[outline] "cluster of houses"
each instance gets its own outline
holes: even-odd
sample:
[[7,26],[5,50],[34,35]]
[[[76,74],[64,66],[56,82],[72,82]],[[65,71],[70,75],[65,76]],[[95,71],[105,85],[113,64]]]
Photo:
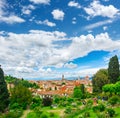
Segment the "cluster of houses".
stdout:
[[56,95],[61,96],[69,96],[73,94],[74,87],[77,86],[81,86],[79,85],[84,84],[85,88],[87,92],[92,93],[92,83],[88,76],[84,77],[86,78],[81,79],[79,78],[75,80],[68,80],[64,78],[64,75],[62,75],[62,79],[60,80],[46,80],[34,81],[30,81],[30,82],[38,84],[40,88],[39,89],[35,89],[31,88],[30,90],[32,91],[33,95],[38,95],[42,98],[47,97],[51,97]]

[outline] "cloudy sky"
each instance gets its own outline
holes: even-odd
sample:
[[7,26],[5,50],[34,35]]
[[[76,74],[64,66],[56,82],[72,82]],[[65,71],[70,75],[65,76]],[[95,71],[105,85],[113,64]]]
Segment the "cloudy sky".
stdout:
[[21,78],[22,77],[28,79],[44,79],[57,78],[64,74],[66,78],[69,77],[74,77],[90,75],[94,74],[98,69],[103,68],[107,68],[108,63],[111,56],[117,55],[120,61],[120,0],[58,0],[0,0],[0,63],[6,74]]

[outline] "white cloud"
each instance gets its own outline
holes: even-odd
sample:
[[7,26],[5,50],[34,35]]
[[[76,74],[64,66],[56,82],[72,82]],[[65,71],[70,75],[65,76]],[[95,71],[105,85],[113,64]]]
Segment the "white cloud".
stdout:
[[76,17],[73,17],[72,20],[72,24],[76,24],[77,22],[76,21]]
[[7,11],[7,6],[8,6],[5,0],[1,0],[0,3],[0,22],[4,22],[10,24],[16,23],[20,23],[25,22],[25,20],[17,16],[13,13],[10,12],[9,14]]
[[112,5],[106,6],[100,4],[100,2],[95,0],[95,1],[92,2],[89,7],[85,7],[84,9],[87,14],[91,17],[100,16],[104,17],[113,18],[118,14],[119,10]]
[[53,18],[57,20],[63,20],[64,18],[65,13],[61,10],[57,9],[56,9],[52,11]]
[[[51,69],[51,67],[59,68],[64,67],[74,68],[78,66],[77,65],[73,63],[67,63],[70,61],[79,57],[82,57],[86,55],[92,51],[101,50],[107,51],[120,50],[120,40],[116,40],[114,41],[109,37],[108,33],[102,33],[95,36],[91,34],[86,35],[82,35],[78,37],[75,37],[67,38],[65,33],[57,31],[51,32],[44,31],[40,30],[31,30],[27,33],[23,34],[18,34],[10,32],[9,33],[2,31],[1,30],[0,37],[0,42],[1,46],[0,47],[1,52],[0,53],[0,61],[2,66],[5,71],[6,74],[15,74],[13,75],[18,77],[33,78],[44,77],[54,76],[52,77],[60,76],[63,74]],[[70,40],[70,44],[66,46],[66,44],[65,44],[58,48],[58,47],[63,40]],[[77,72],[76,75],[78,74]]]
[[0,0],[0,15],[1,17],[4,13],[5,14],[3,10],[4,10],[6,6],[6,2],[4,0]]
[[9,15],[11,16],[6,17],[8,16],[4,16],[0,17],[0,22],[4,22],[10,24],[16,23],[20,23],[25,22],[25,20],[15,15]]
[[46,4],[46,5],[50,4],[50,0],[29,0],[29,1],[34,3],[37,4]]
[[41,24],[46,25],[52,27],[56,26],[56,24],[52,22],[51,22],[47,19],[43,21],[38,20],[40,21],[36,21],[37,24]]
[[83,76],[83,77],[87,75],[89,76],[93,76],[99,69],[104,68],[106,67],[100,67],[98,68],[90,68],[78,71],[78,73],[77,71],[78,75]]
[[66,63],[64,66],[65,68],[69,68],[72,69],[77,68],[77,64],[75,64],[71,62],[70,63]]
[[113,20],[107,20],[103,21],[100,21],[96,23],[88,25],[83,28],[84,30],[88,30],[96,28],[104,25],[113,23],[115,21]]
[[120,49],[119,44],[120,46],[120,42],[119,40],[117,41],[112,41],[108,34],[109,33],[102,33],[95,36],[95,37],[91,34],[89,34],[85,36],[86,35],[82,35],[79,37],[73,37],[72,39],[72,43],[68,49],[68,50],[72,51],[70,52],[71,58],[72,59],[85,56],[86,55],[90,52],[93,51],[98,50],[111,51],[116,49],[118,50]]
[[22,13],[27,15],[31,14],[32,10],[36,9],[35,8],[35,6],[31,5],[27,5],[29,6],[23,6],[22,11]]
[[80,4],[79,3],[74,1],[70,1],[68,4],[69,7],[81,8]]
[[110,0],[104,0],[102,1],[108,2]]
[[0,35],[4,35],[5,31],[0,31]]
[[109,28],[106,26],[104,26],[103,29],[105,31]]
[[104,56],[104,60],[107,64],[107,66],[110,60],[110,58],[111,58],[116,55],[117,55],[117,56],[119,60],[119,64],[120,62],[120,50],[115,50],[111,51],[105,58]]

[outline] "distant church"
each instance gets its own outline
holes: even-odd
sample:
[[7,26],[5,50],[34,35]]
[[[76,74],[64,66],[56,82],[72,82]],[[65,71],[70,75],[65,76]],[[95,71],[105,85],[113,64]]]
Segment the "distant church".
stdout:
[[62,81],[65,81],[64,75],[62,75]]

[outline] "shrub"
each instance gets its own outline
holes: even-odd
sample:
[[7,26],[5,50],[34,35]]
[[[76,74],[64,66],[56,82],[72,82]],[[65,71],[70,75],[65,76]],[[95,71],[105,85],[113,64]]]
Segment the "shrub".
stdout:
[[48,97],[44,97],[46,98],[43,98],[42,102],[44,106],[51,106],[52,102],[52,98]]
[[91,107],[93,104],[93,100],[88,100],[87,103],[87,105]]
[[93,109],[94,112],[98,112],[96,111],[103,112],[105,110],[105,106],[102,104],[98,105],[93,107]]
[[20,105],[17,103],[12,103],[14,104],[10,104],[10,109],[20,109]]
[[72,98],[67,98],[67,100],[70,104],[71,103],[75,100]]
[[105,106],[102,104],[100,104],[99,106],[98,104],[100,112],[104,111],[105,110]]
[[32,103],[30,107],[31,110],[35,109],[35,108],[40,106],[40,105],[36,103]]
[[35,112],[31,112],[29,113],[28,113],[26,118],[38,118]]
[[89,118],[90,116],[90,112],[86,111],[83,116],[85,117],[83,118]]
[[42,113],[44,114],[41,114],[40,118],[48,118],[49,117],[48,114]]
[[43,112],[40,107],[36,107],[34,110],[35,114],[36,112],[37,117],[40,117]]
[[60,105],[62,107],[66,107],[67,106],[67,102],[65,101],[63,102],[61,102]]
[[60,100],[61,99],[57,96],[55,96],[54,99],[54,103],[55,103],[59,104]]
[[115,105],[116,104],[119,102],[119,97],[117,96],[112,96],[108,101],[111,105]]
[[55,117],[55,114],[53,112],[49,112],[51,113],[49,114],[51,118]]
[[101,112],[103,113],[97,113],[97,118],[108,118],[110,117],[106,117],[105,113]]
[[69,114],[69,112],[70,114],[72,110],[71,107],[67,107],[69,108],[66,108],[65,113]]
[[97,112],[98,110],[98,106],[93,106],[93,108],[92,108],[94,112]]
[[115,111],[111,108],[109,108],[108,110],[107,108],[107,112],[111,118],[112,117],[115,115]]
[[5,118],[18,118],[22,116],[23,112],[24,111],[19,109],[17,110],[12,110],[6,114],[5,113]]

